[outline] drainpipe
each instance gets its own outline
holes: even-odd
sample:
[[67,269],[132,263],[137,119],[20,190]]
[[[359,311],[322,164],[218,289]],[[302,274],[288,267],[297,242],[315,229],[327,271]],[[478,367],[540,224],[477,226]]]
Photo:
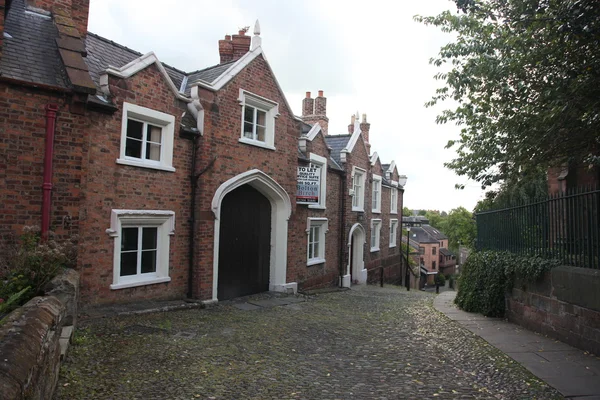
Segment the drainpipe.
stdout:
[[195,225],[196,219],[195,215],[196,201],[196,190],[198,185],[198,181],[195,174],[196,164],[196,157],[199,134],[192,139],[192,159],[190,176],[191,192],[191,200],[189,226],[190,224],[189,239],[189,251],[188,258],[189,262],[188,269],[188,289],[187,298],[189,299],[193,298],[193,279],[194,259]]
[[54,104],[49,104],[45,107],[46,111],[45,117],[46,119],[46,130],[45,153],[44,159],[43,182],[42,188],[43,192],[42,207],[42,214],[41,233],[43,241],[47,239],[49,228],[50,230],[51,208],[51,192],[53,187],[52,183],[53,171],[53,151],[55,131],[56,121],[56,114],[58,110],[58,105]]
[[346,186],[346,173],[341,174],[340,199],[340,222],[339,227],[340,231],[339,236],[340,236],[339,257],[339,274],[340,272],[339,286],[343,288],[344,264],[344,256],[345,220],[345,193],[347,189]]

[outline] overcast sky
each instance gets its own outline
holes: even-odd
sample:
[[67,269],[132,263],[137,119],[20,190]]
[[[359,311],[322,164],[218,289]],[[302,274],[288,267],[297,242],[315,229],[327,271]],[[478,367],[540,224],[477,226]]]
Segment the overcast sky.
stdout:
[[[405,194],[405,206],[414,209],[434,209],[448,211],[459,206],[472,210],[482,193],[479,185],[444,168],[443,163],[454,157],[454,150],[443,149],[447,141],[458,136],[459,128],[453,125],[437,125],[434,118],[442,108],[426,109],[424,104],[441,84],[432,78],[437,71],[428,62],[451,37],[435,28],[422,25],[413,20],[414,15],[435,15],[447,9],[456,10],[454,3],[448,0],[436,0],[401,2],[384,1],[310,0],[229,0],[211,1],[189,0],[90,0],[89,31],[143,53],[154,51],[161,61],[188,72],[219,63],[218,42],[224,35],[237,33],[238,28],[249,26],[251,35],[256,19],[260,21],[263,50],[294,112],[299,116],[305,92],[323,90],[326,97],[330,134],[346,133],[352,113],[366,113],[371,126],[370,143],[385,164],[395,159],[399,173],[408,176]],[[465,190],[455,190],[455,183],[467,184]]]

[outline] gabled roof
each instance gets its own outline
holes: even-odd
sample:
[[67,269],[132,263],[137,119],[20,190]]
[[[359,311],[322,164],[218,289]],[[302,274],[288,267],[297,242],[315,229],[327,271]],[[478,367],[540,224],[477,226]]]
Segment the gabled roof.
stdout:
[[325,136],[325,140],[328,146],[332,149],[331,154],[331,158],[339,165],[341,165],[341,156],[340,154],[343,149],[345,149],[351,137],[348,133],[344,135],[331,135]]
[[57,29],[51,17],[41,12],[26,11],[25,0],[13,0],[10,10],[5,20],[2,54],[0,61],[0,73],[2,77],[62,88],[69,89],[70,85],[55,41],[59,36]]
[[445,240],[449,238],[444,234],[435,228],[430,225],[422,225],[421,228],[427,231],[434,239],[439,240]]
[[445,256],[454,256],[455,254],[453,252],[446,248],[440,248],[440,254],[444,255]]
[[433,237],[425,230],[421,227],[411,227],[410,232],[410,236],[411,240],[414,240],[419,243],[438,243],[438,240],[437,240]]

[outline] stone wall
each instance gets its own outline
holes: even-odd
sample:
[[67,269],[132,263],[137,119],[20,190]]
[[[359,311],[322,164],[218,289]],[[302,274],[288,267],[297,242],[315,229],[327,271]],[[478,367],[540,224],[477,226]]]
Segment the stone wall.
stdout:
[[600,355],[600,271],[596,270],[563,266],[555,268],[546,274],[543,280],[535,284],[526,284],[522,282],[516,282],[511,294],[507,297],[507,315],[510,320],[528,328],[595,354]]
[[51,294],[33,298],[23,306],[15,310],[4,319],[0,326],[0,396],[0,400],[17,399],[51,399],[57,382],[61,359],[69,339],[64,337],[63,331],[72,332],[66,324],[75,322],[79,289],[79,274],[73,270],[68,270],[53,280],[48,288]]

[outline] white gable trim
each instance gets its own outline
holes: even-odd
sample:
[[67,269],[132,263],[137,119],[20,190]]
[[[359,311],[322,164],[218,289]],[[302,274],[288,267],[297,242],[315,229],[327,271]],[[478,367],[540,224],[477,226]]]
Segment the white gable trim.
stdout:
[[126,79],[132,76],[151,65],[155,64],[165,79],[165,80],[172,91],[177,98],[188,103],[192,101],[189,97],[183,95],[175,85],[167,73],[164,67],[157,57],[154,52],[150,52],[142,56],[119,68],[114,66],[109,65],[105,71],[100,76],[100,85],[103,92],[108,95],[110,94],[108,87],[108,74],[121,78]]
[[307,134],[307,139],[310,141],[314,140],[314,139],[317,135],[321,129],[321,127],[319,123],[317,122],[311,129]]
[[257,47],[257,48],[248,52],[241,57],[219,76],[212,82],[208,83],[200,80],[193,82],[192,85],[196,85],[204,87],[213,91],[217,91],[222,88],[251,62],[259,55],[263,53],[261,47]]
[[377,152],[373,152],[375,153],[371,156],[370,163],[371,161],[371,166],[375,166],[376,163],[379,158],[379,156]]
[[360,124],[358,120],[356,120],[354,126],[354,130],[352,135],[344,150],[347,150],[348,153],[351,153],[353,151],[354,147],[356,144],[361,133],[360,126]]
[[387,171],[385,171],[391,174],[393,174],[393,172],[396,167],[395,161],[393,160],[392,160],[390,165]]

